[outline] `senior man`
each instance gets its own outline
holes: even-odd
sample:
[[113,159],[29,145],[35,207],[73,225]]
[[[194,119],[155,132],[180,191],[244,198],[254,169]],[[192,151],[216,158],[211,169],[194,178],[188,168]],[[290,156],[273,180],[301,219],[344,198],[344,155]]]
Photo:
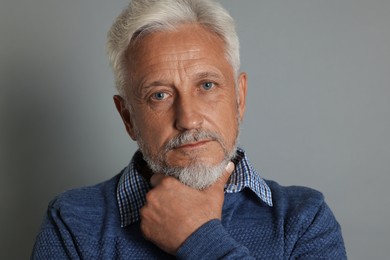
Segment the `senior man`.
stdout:
[[252,167],[244,150],[237,147],[239,125],[244,115],[247,87],[246,73],[239,73],[239,44],[232,18],[217,2],[206,0],[133,0],[117,19],[108,35],[108,52],[115,75],[118,95],[114,96],[114,102],[130,137],[138,143],[139,149],[134,155],[129,165],[117,176],[98,185],[65,192],[51,202],[33,251],[33,258],[38,259],[166,259],[172,258],[197,259],[296,259],[346,259],[345,251],[339,225],[319,192],[304,187],[283,187],[272,181],[264,181]]

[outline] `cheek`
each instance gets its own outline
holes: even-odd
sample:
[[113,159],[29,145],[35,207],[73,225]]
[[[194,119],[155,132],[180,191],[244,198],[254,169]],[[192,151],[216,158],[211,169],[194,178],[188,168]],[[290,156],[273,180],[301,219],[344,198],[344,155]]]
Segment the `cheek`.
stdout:
[[167,115],[163,115],[150,112],[138,113],[135,122],[135,126],[137,127],[139,134],[143,141],[145,145],[147,145],[154,153],[158,153],[170,136],[171,128],[171,124],[169,119]]
[[222,97],[215,103],[208,108],[207,119],[213,129],[210,129],[216,131],[223,137],[224,141],[228,144],[232,142],[235,138],[238,126],[237,121],[237,104],[236,100],[232,100],[232,98],[228,96]]

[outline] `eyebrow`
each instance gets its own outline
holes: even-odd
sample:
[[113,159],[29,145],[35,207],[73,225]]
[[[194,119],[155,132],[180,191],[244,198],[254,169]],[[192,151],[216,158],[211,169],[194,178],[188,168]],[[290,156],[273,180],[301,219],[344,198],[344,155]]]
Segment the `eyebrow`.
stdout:
[[[142,83],[140,84],[137,92],[140,94],[143,92],[144,92],[151,88],[158,86],[172,86],[172,82],[171,82],[167,80],[158,80],[148,83],[144,84]],[[219,73],[211,71],[203,71],[205,72],[200,72],[195,74],[193,78],[196,81],[207,79],[217,79],[221,80],[224,79],[222,75]]]
[[168,81],[164,81],[158,80],[148,83],[143,83],[139,84],[136,91],[139,94],[137,95],[141,95],[146,92],[150,89],[154,87],[161,86],[170,86],[173,84]]
[[197,80],[205,79],[210,78],[219,79],[223,79],[223,77],[218,73],[210,71],[205,71],[207,72],[202,72],[195,74],[195,75],[194,79]]
[[173,85],[167,81],[156,80],[158,81],[154,81],[150,83],[148,83],[145,85],[141,85],[141,88],[146,89],[157,86],[164,86]]

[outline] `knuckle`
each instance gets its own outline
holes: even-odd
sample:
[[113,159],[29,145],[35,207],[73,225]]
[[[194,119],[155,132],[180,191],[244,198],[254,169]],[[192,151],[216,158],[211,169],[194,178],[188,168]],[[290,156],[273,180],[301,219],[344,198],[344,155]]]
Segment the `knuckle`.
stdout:
[[149,239],[150,237],[150,233],[148,227],[143,220],[142,222],[141,220],[140,226],[141,232],[144,237],[144,238]]
[[174,186],[177,182],[177,180],[173,177],[166,177],[168,178],[164,178],[161,182],[161,184],[162,186],[167,188],[170,187]]
[[[140,210],[140,214],[141,220],[145,218],[147,209],[144,207],[143,206]],[[142,222],[141,223],[142,225]]]
[[156,197],[156,192],[153,190],[149,191],[146,195],[146,199],[147,203],[152,203],[156,202],[157,196]]

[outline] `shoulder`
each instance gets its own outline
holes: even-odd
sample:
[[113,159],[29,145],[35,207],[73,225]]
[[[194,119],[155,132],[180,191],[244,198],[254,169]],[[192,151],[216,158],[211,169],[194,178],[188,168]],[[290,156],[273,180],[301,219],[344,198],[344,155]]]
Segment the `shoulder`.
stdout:
[[283,186],[274,181],[266,180],[267,185],[270,187],[273,199],[274,209],[285,217],[294,217],[313,218],[322,207],[326,206],[324,195],[320,192],[314,189],[306,187],[300,186]]
[[33,259],[62,259],[69,258],[76,259],[80,258],[79,252],[91,249],[91,245],[95,245],[97,240],[103,236],[102,231],[104,226],[118,226],[119,220],[118,214],[116,208],[116,188],[120,175],[118,175],[108,180],[93,186],[79,188],[66,191],[54,198],[49,205],[46,214],[35,243],[33,255]]
[[92,186],[87,186],[79,188],[68,190],[58,195],[51,201],[50,206],[59,209],[66,205],[70,204],[74,206],[87,206],[91,204],[96,203],[102,200],[113,191],[115,191],[117,183],[119,179],[119,175],[116,176],[106,181],[97,184]]
[[51,215],[61,216],[64,221],[68,221],[76,223],[81,222],[85,223],[87,221],[92,220],[96,221],[100,218],[95,218],[104,214],[108,211],[115,211],[116,205],[116,188],[120,177],[120,173],[114,177],[104,182],[91,186],[83,187],[66,191],[57,196],[49,203],[48,212]]
[[284,187],[272,181],[266,181],[272,192],[273,200],[274,204],[273,209],[281,223],[285,231],[285,236],[290,243],[292,252],[292,258],[319,259],[346,259],[345,249],[340,226],[326,202],[322,193],[311,188],[296,186]]
[[281,185],[274,181],[269,180],[265,180],[265,181],[270,188],[272,192],[272,196],[276,198],[277,199],[283,200],[288,199],[292,201],[290,202],[298,202],[303,199],[305,200],[322,201],[324,200],[324,196],[321,192],[311,188],[302,186],[285,186]]

